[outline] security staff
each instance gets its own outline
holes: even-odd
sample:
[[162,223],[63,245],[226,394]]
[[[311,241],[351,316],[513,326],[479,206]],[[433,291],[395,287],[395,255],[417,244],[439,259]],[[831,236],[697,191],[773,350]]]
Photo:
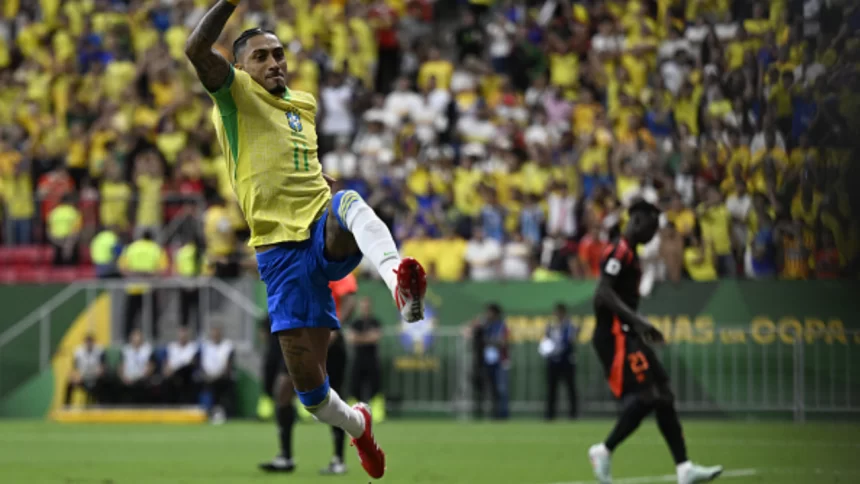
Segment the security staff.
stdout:
[[[142,279],[151,278],[166,272],[169,267],[169,261],[166,253],[153,239],[151,231],[143,230],[139,239],[133,242],[124,249],[119,260],[119,267],[122,274],[125,278]],[[150,286],[145,283],[136,283],[127,285],[127,295],[125,311],[125,323],[124,334],[127,340],[135,326],[136,319],[142,315],[144,295],[150,292]],[[157,339],[159,333],[157,323],[158,318],[151,314],[153,325],[153,338]]]
[[358,401],[370,401],[375,421],[384,416],[384,398],[381,392],[381,373],[378,347],[382,335],[380,322],[374,315],[370,299],[366,297],[360,300],[358,310],[358,317],[349,327],[347,335],[353,347],[354,361],[352,365],[351,384],[351,396]]
[[78,261],[78,253],[77,248],[81,233],[82,223],[81,213],[75,206],[75,199],[73,195],[67,194],[62,197],[61,203],[49,213],[47,220],[47,235],[54,249],[53,265],[75,265]]
[[555,308],[553,320],[547,327],[546,332],[539,349],[541,354],[547,361],[547,397],[545,419],[550,420],[555,419],[557,394],[557,387],[560,382],[565,385],[569,400],[569,418],[575,418],[577,413],[577,396],[575,384],[575,358],[574,351],[578,330],[571,322],[567,314],[567,307],[560,302]]
[[120,240],[117,229],[112,226],[108,226],[94,237],[90,244],[90,252],[92,261],[95,267],[97,278],[111,278],[119,276],[116,263],[122,249]]

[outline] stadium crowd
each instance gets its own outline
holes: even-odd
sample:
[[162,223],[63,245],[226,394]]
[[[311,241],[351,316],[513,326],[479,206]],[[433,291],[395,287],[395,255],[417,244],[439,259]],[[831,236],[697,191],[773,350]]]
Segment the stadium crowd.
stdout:
[[[363,195],[390,226],[406,254],[421,259],[433,278],[446,280],[595,278],[604,246],[625,222],[625,206],[643,197],[664,209],[663,230],[641,253],[645,294],[657,279],[709,281],[721,277],[806,279],[856,276],[858,255],[857,197],[847,189],[860,119],[860,38],[860,9],[852,2],[816,0],[625,0],[561,1],[479,0],[457,5],[421,0],[244,0],[219,45],[229,59],[231,41],[245,28],[261,25],[276,32],[288,49],[289,87],[314,93],[318,100],[319,154],[324,171]],[[247,235],[210,122],[211,101],[195,80],[183,53],[183,43],[211,0],[6,0],[0,13],[0,194],[3,200],[2,240],[5,245],[51,244],[54,265],[120,266],[121,272],[173,271],[186,276],[208,271],[228,277],[252,268],[243,240]],[[156,241],[174,256],[171,265],[151,246],[153,268],[124,268],[121,246],[135,239]]]

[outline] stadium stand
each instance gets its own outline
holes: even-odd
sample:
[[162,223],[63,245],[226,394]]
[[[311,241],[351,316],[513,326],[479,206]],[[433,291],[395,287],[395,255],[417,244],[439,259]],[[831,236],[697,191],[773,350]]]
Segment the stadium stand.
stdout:
[[[664,207],[666,229],[641,255],[650,268],[643,290],[659,279],[735,277],[829,278],[856,275],[858,250],[857,195],[845,187],[856,171],[854,126],[860,125],[860,101],[857,97],[860,11],[852,2],[687,0],[501,2],[491,7],[480,1],[464,5],[430,1],[246,0],[230,24],[219,48],[229,57],[229,41],[245,28],[258,25],[275,30],[289,49],[290,87],[312,92],[320,101],[320,155],[326,171],[366,196],[385,217],[408,254],[422,259],[437,279],[593,277],[593,258],[624,221],[624,206],[641,196]],[[4,1],[0,24],[0,194],[3,198],[0,279],[4,282],[69,281],[93,276],[89,241],[103,227],[114,229],[123,245],[143,229],[153,229],[172,255],[182,243],[197,239],[205,255],[204,272],[228,265],[247,267],[248,253],[240,243],[246,235],[209,121],[210,100],[195,81],[181,50],[207,0],[45,0],[30,2]],[[59,250],[51,233],[71,229],[71,252]],[[64,195],[73,195],[76,209],[52,216]],[[231,227],[229,238],[217,227],[225,222]],[[216,193],[229,202],[213,208]]]

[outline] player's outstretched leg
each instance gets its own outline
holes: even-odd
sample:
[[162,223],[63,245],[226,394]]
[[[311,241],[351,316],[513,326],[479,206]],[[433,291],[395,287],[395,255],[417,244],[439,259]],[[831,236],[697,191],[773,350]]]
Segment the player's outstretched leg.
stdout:
[[423,301],[426,289],[426,277],[424,269],[419,262],[411,258],[400,258],[394,239],[384,223],[367,204],[356,191],[342,190],[335,194],[332,201],[332,210],[340,228],[346,229],[351,233],[358,248],[374,265],[391,292],[403,318],[410,323],[423,319],[424,305]]
[[279,333],[279,339],[287,367],[296,389],[300,401],[316,419],[324,423],[341,428],[352,437],[352,443],[356,446],[362,466],[372,478],[382,478],[385,470],[385,454],[376,443],[372,430],[372,419],[369,409],[361,403],[351,407],[344,402],[335,390],[331,388],[326,370],[326,363],[330,334],[330,328],[307,327],[287,330]]
[[628,437],[636,430],[643,420],[651,411],[653,407],[645,402],[638,396],[630,396],[623,403],[623,409],[615,426],[605,442],[592,446],[589,450],[588,454],[596,479],[602,484],[611,484],[611,453]]
[[676,411],[672,402],[661,402],[656,405],[655,413],[659,429],[669,447],[675,462],[679,484],[691,484],[711,481],[719,476],[723,470],[721,466],[705,467],[693,464],[688,460],[685,443],[680,422]]

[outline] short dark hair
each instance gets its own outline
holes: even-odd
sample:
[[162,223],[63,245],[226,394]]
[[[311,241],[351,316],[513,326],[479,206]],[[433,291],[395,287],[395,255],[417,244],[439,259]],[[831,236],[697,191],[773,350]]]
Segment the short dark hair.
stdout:
[[660,212],[659,208],[653,204],[645,200],[640,198],[638,199],[629,207],[628,212],[631,216],[638,212],[640,212],[648,215],[659,216]]
[[233,58],[234,62],[237,62],[240,54],[246,45],[249,39],[262,35],[272,35],[277,36],[275,32],[257,27],[243,31],[238,38],[234,42],[232,48]]

